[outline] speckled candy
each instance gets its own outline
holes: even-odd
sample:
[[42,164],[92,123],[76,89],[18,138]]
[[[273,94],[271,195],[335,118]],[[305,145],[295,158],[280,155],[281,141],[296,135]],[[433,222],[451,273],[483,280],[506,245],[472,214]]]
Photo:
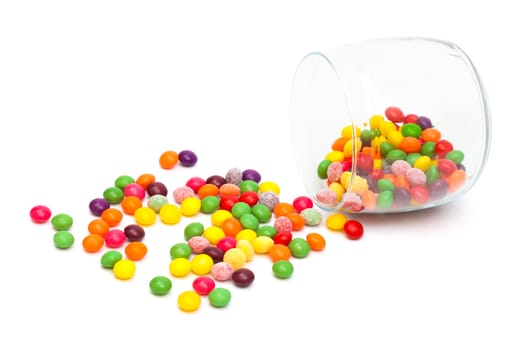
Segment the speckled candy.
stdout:
[[199,254],[203,252],[205,248],[209,246],[210,242],[204,237],[200,236],[193,236],[195,237],[191,237],[188,241],[188,244],[194,254]]
[[214,264],[211,269],[211,274],[215,280],[220,281],[225,281],[230,280],[234,271],[234,270],[233,266],[229,263],[223,261]]

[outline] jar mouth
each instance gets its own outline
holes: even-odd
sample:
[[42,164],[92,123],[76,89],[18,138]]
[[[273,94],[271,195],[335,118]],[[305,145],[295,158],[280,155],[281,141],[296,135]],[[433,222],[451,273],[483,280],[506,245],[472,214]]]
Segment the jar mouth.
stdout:
[[[327,180],[319,177],[319,160],[325,159],[331,151],[329,142],[340,136],[344,127],[352,143],[345,152],[345,161],[349,162],[347,183],[342,184],[347,189],[362,181],[357,164],[361,159],[359,139],[361,129],[369,127],[367,119],[377,115],[383,115],[388,106],[399,106],[406,112],[434,118],[439,127],[443,127],[447,138],[458,142],[454,145],[466,153],[467,181],[459,192],[413,207],[395,207],[380,212],[402,212],[427,208],[445,203],[468,191],[477,180],[487,161],[491,138],[491,126],[488,100],[478,72],[465,52],[453,43],[439,39],[416,37],[398,37],[366,40],[322,52],[314,51],[304,56],[297,67],[292,84],[290,110],[292,143],[298,171],[305,187],[317,206],[328,211],[344,209],[346,199],[350,193],[343,191],[343,197],[333,202],[322,202],[315,195],[327,187]],[[378,211],[363,211],[363,213],[374,213]]]

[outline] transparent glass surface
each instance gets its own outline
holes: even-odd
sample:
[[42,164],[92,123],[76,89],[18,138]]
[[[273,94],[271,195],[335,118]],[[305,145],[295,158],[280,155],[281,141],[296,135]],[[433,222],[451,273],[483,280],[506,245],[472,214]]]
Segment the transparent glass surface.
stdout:
[[[480,175],[488,158],[490,143],[490,114],[488,102],[479,74],[466,53],[453,43],[435,39],[411,37],[378,39],[354,43],[323,52],[310,52],[299,63],[292,86],[290,111],[292,139],[298,170],[306,189],[320,208],[330,211],[337,210],[359,213],[383,213],[419,210],[447,203],[470,190]],[[403,114],[386,112],[391,107],[397,107]]]

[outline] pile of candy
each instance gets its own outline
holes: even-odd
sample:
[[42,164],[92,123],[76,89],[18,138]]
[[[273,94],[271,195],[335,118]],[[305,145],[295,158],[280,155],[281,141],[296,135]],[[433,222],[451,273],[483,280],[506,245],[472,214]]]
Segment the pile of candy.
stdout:
[[[104,190],[101,196],[90,201],[89,209],[93,216],[87,227],[89,233],[82,240],[82,247],[86,253],[101,253],[100,265],[111,270],[118,280],[130,280],[135,274],[138,262],[143,260],[148,253],[146,230],[159,220],[166,225],[176,225],[183,218],[197,218],[198,214],[209,214],[211,221],[208,226],[196,220],[184,226],[182,241],[172,245],[169,252],[171,258],[167,269],[171,276],[154,276],[149,283],[150,292],[155,295],[167,295],[172,289],[172,278],[193,277],[192,286],[178,295],[178,307],[184,311],[195,311],[201,306],[201,297],[206,296],[212,306],[222,308],[230,303],[231,293],[226,287],[228,282],[237,287],[245,288],[253,283],[256,274],[246,266],[257,255],[267,255],[272,263],[272,272],[277,278],[284,279],[290,278],[295,270],[291,258],[306,258],[311,251],[322,251],[326,244],[324,237],[316,232],[299,235],[305,228],[321,225],[323,217],[308,196],[299,196],[289,203],[280,199],[280,188],[275,182],[261,180],[261,175],[254,169],[231,168],[224,176],[214,175],[204,178],[195,176],[188,179],[184,185],[175,188],[169,197],[168,187],[152,174],[146,173],[134,178],[128,175],[119,176],[111,187]],[[44,223],[50,219],[55,232],[54,239],[56,248],[69,249],[76,241],[70,231],[74,221],[70,215],[62,213],[51,216],[51,210],[42,204],[31,208],[30,217],[36,223]],[[160,156],[159,163],[162,169],[171,169],[178,165],[191,168],[197,161],[197,156],[192,151],[186,150],[181,152],[167,151]],[[344,230],[350,239],[360,239],[363,233],[362,225],[356,221],[341,217],[330,216],[327,221],[328,228],[335,230]],[[125,214],[134,219],[133,224],[122,225]]]
[[454,148],[451,142],[445,139],[429,118],[412,114],[405,115],[399,107],[388,107],[385,111],[385,116],[375,115],[369,119],[368,128],[361,128],[350,125],[343,128],[339,137],[332,142],[331,149],[317,167],[317,176],[326,184],[314,197],[324,207],[338,208],[350,212],[377,212],[400,211],[424,206],[458,190],[466,182],[466,170],[463,164],[464,156],[462,151]]

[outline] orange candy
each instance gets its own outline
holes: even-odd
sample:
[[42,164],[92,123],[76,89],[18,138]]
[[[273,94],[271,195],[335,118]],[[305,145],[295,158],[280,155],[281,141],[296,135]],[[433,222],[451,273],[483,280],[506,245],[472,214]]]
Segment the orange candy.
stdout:
[[101,219],[107,222],[110,227],[115,227],[122,221],[123,215],[121,211],[116,208],[110,207],[102,212],[101,215]]
[[215,196],[219,194],[219,187],[217,187],[217,185],[211,183],[207,183],[201,186],[200,186],[197,192],[197,194],[201,199],[206,197],[209,196]]
[[395,187],[400,187],[410,190],[410,184],[406,176],[402,175],[397,175],[394,179],[393,183]]
[[128,196],[123,198],[120,204],[124,213],[129,215],[133,215],[138,208],[142,207],[142,202],[139,197],[133,196]]
[[421,143],[419,139],[414,137],[408,136],[402,139],[399,145],[399,149],[403,151],[408,154],[411,153],[417,153],[420,151],[421,147]]
[[288,246],[278,243],[279,244],[275,244],[269,249],[268,254],[270,258],[273,262],[280,260],[289,260],[291,257],[291,252]]
[[82,244],[83,247],[85,251],[89,253],[93,253],[97,252],[101,250],[103,246],[105,241],[103,237],[101,235],[97,234],[89,234],[83,239]]
[[162,169],[171,169],[175,167],[179,161],[179,157],[177,152],[169,150],[170,151],[164,151],[159,158],[159,163]]
[[226,236],[231,237],[235,237],[237,233],[241,231],[243,227],[239,220],[238,221],[235,217],[232,217],[225,219],[222,224],[221,227]]
[[155,182],[156,178],[153,174],[145,173],[143,174],[142,174],[137,178],[135,182],[145,189],[152,183]]
[[308,233],[306,237],[307,242],[312,250],[315,251],[321,251],[325,248],[326,244],[326,242],[324,238],[321,234],[315,233]]
[[93,220],[88,224],[88,230],[90,234],[96,234],[102,236],[103,236],[108,232],[110,227],[108,223],[102,219],[98,218]]
[[341,151],[341,153],[344,149],[345,144],[350,140],[346,137],[340,137],[333,141],[331,148],[335,151]]
[[452,172],[452,173],[448,178],[448,180],[449,192],[453,192],[455,191],[462,186],[463,186],[466,180],[466,173],[463,169],[459,169]]
[[228,195],[239,197],[241,193],[240,187],[232,183],[224,183],[219,189],[219,194],[221,197],[224,196],[230,196]]
[[285,202],[278,202],[274,207],[273,211],[276,217],[284,216],[290,213],[291,213],[295,212],[295,208],[292,204]]
[[377,201],[376,196],[374,192],[368,189],[366,189],[361,195],[362,204],[365,209],[367,209],[372,210],[376,208],[376,205]]
[[305,222],[303,217],[298,213],[294,211],[295,212],[291,212],[285,215],[288,219],[289,218],[292,224],[292,230],[295,231],[300,231],[305,226]]
[[441,138],[441,132],[438,130],[434,128],[427,128],[422,131],[421,138],[424,142],[436,142],[440,140]]
[[139,241],[135,241],[126,245],[125,249],[125,253],[128,259],[135,261],[137,261],[143,259],[146,255],[148,250],[146,245],[143,243]]

